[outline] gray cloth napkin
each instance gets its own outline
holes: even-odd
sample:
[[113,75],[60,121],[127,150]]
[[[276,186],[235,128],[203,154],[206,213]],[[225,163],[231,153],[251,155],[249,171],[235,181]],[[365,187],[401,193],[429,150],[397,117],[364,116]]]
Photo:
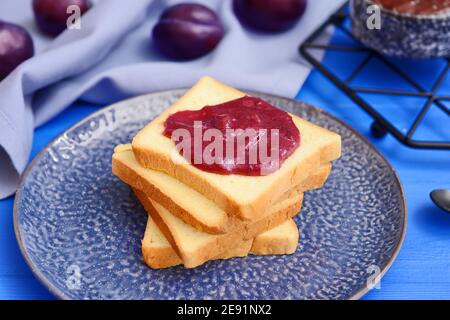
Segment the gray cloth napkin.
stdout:
[[209,75],[235,87],[294,97],[310,71],[310,67],[298,56],[298,45],[345,0],[310,0],[305,14],[296,27],[287,32],[274,35],[260,34],[244,29],[237,20],[231,9],[231,0],[214,0],[198,1],[216,10],[226,28],[226,34],[217,48],[210,54],[197,60],[186,62],[173,62],[166,59],[150,46],[151,29],[164,8],[179,1],[143,0],[96,0],[92,8],[81,18],[81,30],[68,30],[55,39],[50,39],[40,34],[34,24],[30,0],[0,1],[0,20],[19,23],[30,31],[35,42],[36,56],[24,63],[0,83],[0,200],[15,192],[20,178],[29,160],[34,128],[46,122],[76,100],[81,99],[92,103],[107,104],[129,97],[160,90],[189,87],[203,75]]

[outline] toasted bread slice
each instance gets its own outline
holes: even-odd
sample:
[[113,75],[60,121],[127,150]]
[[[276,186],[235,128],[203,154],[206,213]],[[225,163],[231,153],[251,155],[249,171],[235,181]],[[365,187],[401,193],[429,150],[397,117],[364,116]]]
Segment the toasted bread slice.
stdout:
[[[297,227],[293,219],[289,219],[279,226],[258,235],[253,239],[247,240],[241,245],[231,249],[227,252],[214,258],[214,260],[221,259],[226,259],[245,256],[249,253],[257,255],[276,254],[290,254],[294,252],[297,246],[299,237]],[[144,262],[150,267],[154,269],[168,268],[174,266],[182,264],[182,261],[150,216],[149,216],[142,244],[142,251]]]
[[294,186],[299,184],[322,165],[339,158],[341,150],[341,140],[339,135],[317,126],[292,114],[291,116],[301,135],[301,144],[289,158],[282,165],[280,169],[269,175],[263,176],[221,175],[203,171],[189,164],[184,159],[181,155],[174,151],[175,145],[171,139],[163,135],[165,121],[169,115],[184,110],[198,110],[207,105],[215,105],[242,97],[246,94],[208,77],[203,77],[181,98],[173,105],[147,125],[136,135],[132,142],[132,147],[135,155],[140,164],[145,167],[165,172],[194,189],[215,203],[226,212],[247,220],[258,220],[268,206],[280,198],[282,194]]
[[166,238],[161,232],[151,217],[149,215],[148,219],[144,237],[142,241],[142,253],[144,261],[148,266],[154,269],[168,268],[177,265],[181,263],[181,260],[176,253]]
[[[136,161],[130,145],[119,145],[115,149],[112,159],[112,167],[113,173],[126,183],[132,187],[143,191],[149,196],[168,210],[186,223],[203,232],[214,234],[223,234],[233,230],[240,221],[236,217],[230,216],[213,202],[198,192],[172,177],[160,171],[144,168]],[[296,194],[314,189],[321,188],[328,177],[331,170],[331,164],[327,164],[322,166],[304,181],[299,185],[284,193],[278,201],[288,198],[292,193]]]
[[250,253],[258,255],[290,254],[293,254],[297,248],[299,237],[299,233],[298,228],[296,224],[293,219],[288,219],[287,221],[280,225],[256,236],[253,241],[252,247]]
[[300,210],[303,197],[302,192],[296,197],[291,197],[283,201],[272,206],[271,211],[258,221],[252,221],[242,222],[236,229],[229,233],[221,235],[213,235],[202,232],[196,229],[182,221],[161,205],[147,196],[146,194],[139,190],[134,189],[135,193],[142,204],[183,262],[184,266],[188,268],[194,268],[230,250],[230,248],[237,247],[247,240],[253,239],[257,235],[271,229],[281,224],[296,214]]
[[[142,243],[142,252],[144,261],[150,268],[157,269],[167,268],[181,264],[182,264],[182,261],[153,220],[149,214],[148,218],[147,225]],[[242,241],[240,245],[214,258],[215,259],[227,259],[237,257],[242,257],[247,256],[252,247],[253,239]]]

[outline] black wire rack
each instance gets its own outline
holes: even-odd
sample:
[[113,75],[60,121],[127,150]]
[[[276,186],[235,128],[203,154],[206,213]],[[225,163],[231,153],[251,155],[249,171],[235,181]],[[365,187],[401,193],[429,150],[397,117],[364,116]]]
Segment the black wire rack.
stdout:
[[[402,143],[413,148],[432,149],[450,149],[450,141],[427,141],[414,139],[414,135],[430,108],[434,105],[441,109],[446,115],[450,117],[450,110],[443,101],[450,101],[450,96],[443,96],[437,95],[438,90],[449,72],[450,66],[450,59],[444,59],[445,66],[430,90],[426,89],[414,79],[388,58],[361,45],[338,44],[332,43],[324,45],[318,41],[329,27],[335,27],[354,40],[349,24],[348,2],[338,10],[300,45],[299,51],[302,56],[341,90],[374,119],[371,128],[371,133],[376,137],[380,138],[389,133]],[[365,99],[360,94],[378,94],[398,96],[420,97],[427,100],[409,128],[404,132],[400,130]],[[366,68],[372,59],[377,59],[393,71],[405,81],[411,85],[414,90],[379,89],[352,86],[352,81]],[[313,50],[349,52],[358,52],[366,55],[355,67],[347,78],[342,80],[332,69],[326,66],[312,54]]]

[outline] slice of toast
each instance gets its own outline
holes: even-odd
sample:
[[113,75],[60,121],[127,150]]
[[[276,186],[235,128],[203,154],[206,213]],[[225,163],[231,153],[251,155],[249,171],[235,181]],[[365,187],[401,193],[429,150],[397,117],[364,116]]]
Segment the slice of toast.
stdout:
[[290,254],[293,254],[297,248],[299,237],[299,233],[298,228],[296,224],[293,219],[288,219],[287,221],[280,225],[256,236],[253,241],[252,246],[250,253],[258,255]]
[[185,223],[140,190],[133,189],[139,200],[171,245],[183,262],[184,266],[188,268],[194,268],[226,252],[231,248],[238,247],[244,242],[253,238],[257,235],[273,228],[281,224],[296,214],[300,210],[303,197],[302,192],[296,197],[291,197],[274,205],[268,214],[258,221],[249,221],[241,223],[238,228],[229,233],[221,235],[213,235],[202,232]]
[[[149,214],[148,218],[147,225],[142,243],[142,253],[144,261],[148,266],[154,269],[158,269],[167,268],[181,264],[182,264],[182,261],[153,220]],[[215,259],[227,259],[237,257],[242,257],[247,256],[252,247],[253,239],[250,239],[242,242],[240,246],[235,247],[224,253],[214,258]]]
[[[258,235],[253,239],[248,240],[238,247],[231,249],[227,252],[214,258],[214,260],[219,259],[227,259],[237,257],[242,257],[248,254],[262,255],[271,254],[292,254],[297,249],[299,235],[297,226],[292,219],[288,219],[286,222],[272,229]],[[165,237],[151,217],[149,216],[142,244],[142,251],[144,262],[150,267],[154,269],[168,268],[174,266],[182,264],[182,261]]]
[[176,253],[166,238],[161,232],[151,217],[149,215],[146,228],[142,242],[142,253],[144,261],[150,268],[157,269],[168,268],[176,265],[181,264],[181,260]]
[[[213,202],[198,192],[172,177],[160,171],[144,168],[139,164],[135,158],[130,145],[120,145],[115,148],[112,160],[112,169],[113,173],[126,183],[132,187],[143,191],[154,200],[160,204],[186,223],[203,232],[214,234],[224,234],[234,229],[241,221],[235,217],[230,216]],[[314,189],[321,188],[328,177],[331,170],[331,164],[326,164],[321,167],[299,185],[292,189],[284,193],[278,201],[288,198],[293,191],[294,194]]]
[[291,116],[301,135],[301,144],[295,151],[282,165],[280,169],[269,175],[263,176],[221,175],[203,171],[187,163],[183,157],[175,151],[175,144],[171,139],[163,135],[165,121],[169,115],[184,110],[198,110],[207,105],[215,105],[242,97],[246,94],[208,77],[203,77],[181,98],[173,105],[147,125],[136,135],[132,142],[132,147],[135,155],[140,164],[145,167],[165,172],[194,189],[215,203],[226,212],[247,220],[257,220],[269,205],[279,199],[283,193],[302,182],[308,176],[322,165],[339,158],[341,150],[341,140],[339,135],[317,126],[292,114]]

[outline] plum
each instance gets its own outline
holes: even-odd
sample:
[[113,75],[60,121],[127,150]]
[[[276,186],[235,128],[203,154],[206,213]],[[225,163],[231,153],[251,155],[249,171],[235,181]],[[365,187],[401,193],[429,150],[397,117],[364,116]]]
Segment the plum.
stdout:
[[33,0],[33,9],[36,23],[40,30],[44,33],[50,36],[57,36],[66,29],[68,19],[71,15],[71,13],[67,13],[67,8],[72,5],[77,5],[80,9],[80,15],[84,14],[91,6],[90,0]]
[[214,11],[203,5],[192,3],[184,3],[172,6],[166,9],[160,17],[152,32],[153,40],[157,48],[167,57],[174,60],[191,60],[202,56],[213,50],[218,44],[222,38],[224,33],[224,29],[220,20]]
[[292,28],[302,16],[305,10],[307,2],[306,0],[234,0],[233,5],[234,12],[243,25],[247,26],[255,30],[265,32],[281,32]]
[[1,80],[11,73],[17,66],[34,55],[34,45],[31,37],[27,31],[21,26],[6,22],[0,21],[0,80]]

